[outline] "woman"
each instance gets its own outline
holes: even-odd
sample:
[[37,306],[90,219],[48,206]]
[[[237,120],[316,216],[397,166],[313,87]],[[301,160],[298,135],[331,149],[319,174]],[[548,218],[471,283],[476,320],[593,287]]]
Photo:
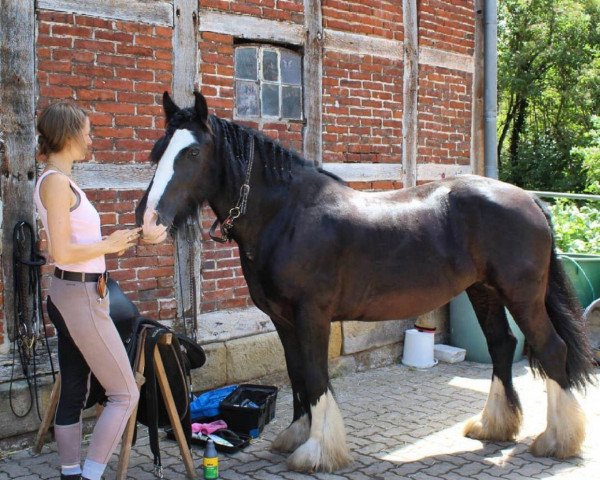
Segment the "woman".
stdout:
[[[70,102],[60,101],[49,106],[42,112],[38,124],[40,153],[47,156],[46,169],[38,179],[34,194],[35,203],[47,234],[50,255],[56,263],[47,301],[48,315],[58,331],[58,354],[62,383],[55,421],[55,433],[61,465],[61,479],[100,479],[109,459],[121,437],[129,417],[140,396],[124,346],[109,315],[109,304],[102,287],[105,279],[105,254],[120,253],[135,245],[141,229],[119,230],[102,239],[99,214],[71,177],[73,162],[84,160],[91,142],[89,118],[83,110]],[[81,415],[88,393],[91,371],[106,391],[108,401],[95,426],[83,469],[80,464],[81,430]]]

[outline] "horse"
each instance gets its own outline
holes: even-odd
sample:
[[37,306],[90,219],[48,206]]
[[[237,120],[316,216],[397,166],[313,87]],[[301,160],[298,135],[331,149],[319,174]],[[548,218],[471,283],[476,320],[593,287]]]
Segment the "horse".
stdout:
[[463,175],[396,191],[368,192],[354,190],[332,174],[252,129],[209,114],[205,97],[196,90],[193,107],[179,108],[166,91],[162,97],[167,129],[149,154],[158,167],[135,212],[146,242],[159,243],[208,202],[217,217],[210,236],[219,241],[233,240],[238,244],[241,264],[253,303],[270,317],[282,342],[293,395],[293,420],[271,443],[274,451],[289,452],[288,468],[303,472],[339,470],[352,463],[342,418],[329,383],[327,354],[331,322],[346,320],[372,321],[414,317],[440,307],[466,289],[487,341],[493,364],[490,392],[482,412],[465,423],[464,435],[481,440],[514,441],[522,422],[522,408],[512,382],[512,362],[516,341],[509,327],[504,308],[508,308],[527,340],[532,368],[546,380],[548,403],[547,427],[530,446],[533,455],[565,458],[579,454],[585,435],[585,416],[572,390],[594,382],[592,356],[580,310],[556,254],[551,219],[546,207],[536,197],[511,184],[473,175]]

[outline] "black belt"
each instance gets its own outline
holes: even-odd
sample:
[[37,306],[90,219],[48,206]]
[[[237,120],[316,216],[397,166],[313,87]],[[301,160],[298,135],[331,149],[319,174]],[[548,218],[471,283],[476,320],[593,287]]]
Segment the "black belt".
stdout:
[[61,279],[70,281],[87,282],[97,282],[101,275],[104,275],[101,273],[93,273],[75,272],[65,271],[55,266],[54,276]]

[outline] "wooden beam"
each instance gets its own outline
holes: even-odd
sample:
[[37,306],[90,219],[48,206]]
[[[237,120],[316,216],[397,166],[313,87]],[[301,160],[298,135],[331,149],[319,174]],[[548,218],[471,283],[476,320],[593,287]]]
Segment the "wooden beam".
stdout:
[[[174,0],[173,67],[173,97],[178,106],[185,107],[193,105],[194,101],[193,91],[197,83],[199,67],[198,62],[198,19],[199,13],[197,0]],[[188,238],[185,229],[178,231],[175,240],[176,256],[174,281],[177,301],[178,316],[179,322],[174,323],[174,328],[179,332],[184,332],[183,317],[192,318],[193,312],[200,312],[201,296],[201,258],[202,246],[200,238]],[[190,325],[184,333],[194,335],[198,333],[188,330],[194,326]],[[192,304],[195,290],[196,306]],[[197,223],[201,224],[200,217]]]
[[240,38],[255,40],[264,40],[296,45],[303,45],[305,38],[304,28],[303,25],[289,22],[270,20],[250,16],[216,12],[214,11],[202,11],[200,14],[200,22],[199,27],[200,31],[205,31],[230,35]]
[[473,76],[471,130],[471,152],[470,152],[472,172],[479,175],[484,175],[485,158],[484,147],[484,102],[483,98],[484,86],[484,31],[483,8],[484,0],[475,0],[475,45],[473,63],[474,63]]
[[403,42],[372,36],[364,35],[330,29],[324,29],[324,35],[325,39],[324,44],[325,49],[356,55],[371,55],[377,57],[382,57],[395,60],[402,60],[402,50]]
[[105,19],[118,20],[157,25],[173,26],[173,2],[166,0],[145,1],[141,0],[112,0],[92,1],[70,0],[37,0],[37,8],[41,10],[48,10],[66,13],[72,13]]
[[306,40],[304,51],[304,112],[306,121],[303,136],[304,156],[319,166],[322,162],[322,71],[323,49],[323,33],[321,0],[304,0]]
[[402,144],[402,162],[404,173],[403,183],[406,188],[417,184],[417,164],[416,160],[417,150],[418,106],[418,65],[419,61],[418,38],[417,7],[416,0],[403,0],[404,42],[403,54],[404,64],[403,93],[403,121]]
[[[396,181],[400,179],[403,168],[403,164],[397,163],[376,164],[370,163],[323,163],[322,168],[338,176],[348,182]],[[471,173],[471,165],[427,163],[425,164],[418,164],[416,168],[417,174],[418,181],[428,181],[437,180],[448,177]]]
[[128,164],[102,164],[87,162],[74,164],[73,175],[81,189],[100,189],[123,190],[145,190],[148,186],[154,174],[155,166],[149,162],[141,164],[134,163]]
[[35,33],[36,31],[34,1],[12,0],[3,0],[0,9],[0,178],[0,195],[3,199],[2,252],[2,271],[4,282],[4,316],[9,337],[13,336],[13,300],[16,287],[13,283],[12,255],[13,251],[12,238],[13,228],[18,221],[26,221],[34,225],[34,215],[33,192],[36,178],[35,161]]

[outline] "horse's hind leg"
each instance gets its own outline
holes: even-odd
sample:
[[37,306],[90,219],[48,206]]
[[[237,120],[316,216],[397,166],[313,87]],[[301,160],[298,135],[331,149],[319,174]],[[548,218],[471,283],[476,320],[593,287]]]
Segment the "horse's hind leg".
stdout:
[[585,437],[585,415],[580,405],[570,389],[567,367],[567,347],[563,339],[559,336],[550,320],[545,305],[544,296],[541,292],[537,297],[532,295],[527,301],[510,302],[508,307],[525,336],[532,350],[534,367],[539,368],[542,375],[546,377],[546,386],[548,403],[547,412],[547,426],[545,431],[536,438],[530,449],[535,456],[552,456],[560,458],[566,458],[578,455]]
[[481,440],[509,441],[514,439],[520,429],[522,418],[522,411],[518,397],[512,382],[512,362],[517,341],[510,330],[503,305],[497,292],[493,289],[482,284],[476,284],[468,288],[467,292],[487,341],[488,347],[493,363],[492,385],[482,413],[467,421],[464,428],[464,435]]
[[310,435],[307,441],[298,447],[288,458],[288,465],[291,469],[304,472],[323,471],[329,472],[343,468],[350,464],[351,458],[347,445],[345,431],[341,414],[332,393],[328,387],[328,348],[330,328],[330,319],[324,316],[320,309],[303,306],[297,309],[295,319],[296,330],[303,362],[303,374],[307,396],[310,407]]
[[310,421],[308,411],[309,407],[306,395],[305,382],[303,376],[303,363],[299,344],[293,327],[288,327],[280,325],[277,321],[274,321],[281,341],[283,345],[287,368],[292,388],[293,398],[293,418],[292,422],[285,430],[281,431],[271,445],[271,449],[275,451],[286,452],[292,452],[308,439],[310,431]]

